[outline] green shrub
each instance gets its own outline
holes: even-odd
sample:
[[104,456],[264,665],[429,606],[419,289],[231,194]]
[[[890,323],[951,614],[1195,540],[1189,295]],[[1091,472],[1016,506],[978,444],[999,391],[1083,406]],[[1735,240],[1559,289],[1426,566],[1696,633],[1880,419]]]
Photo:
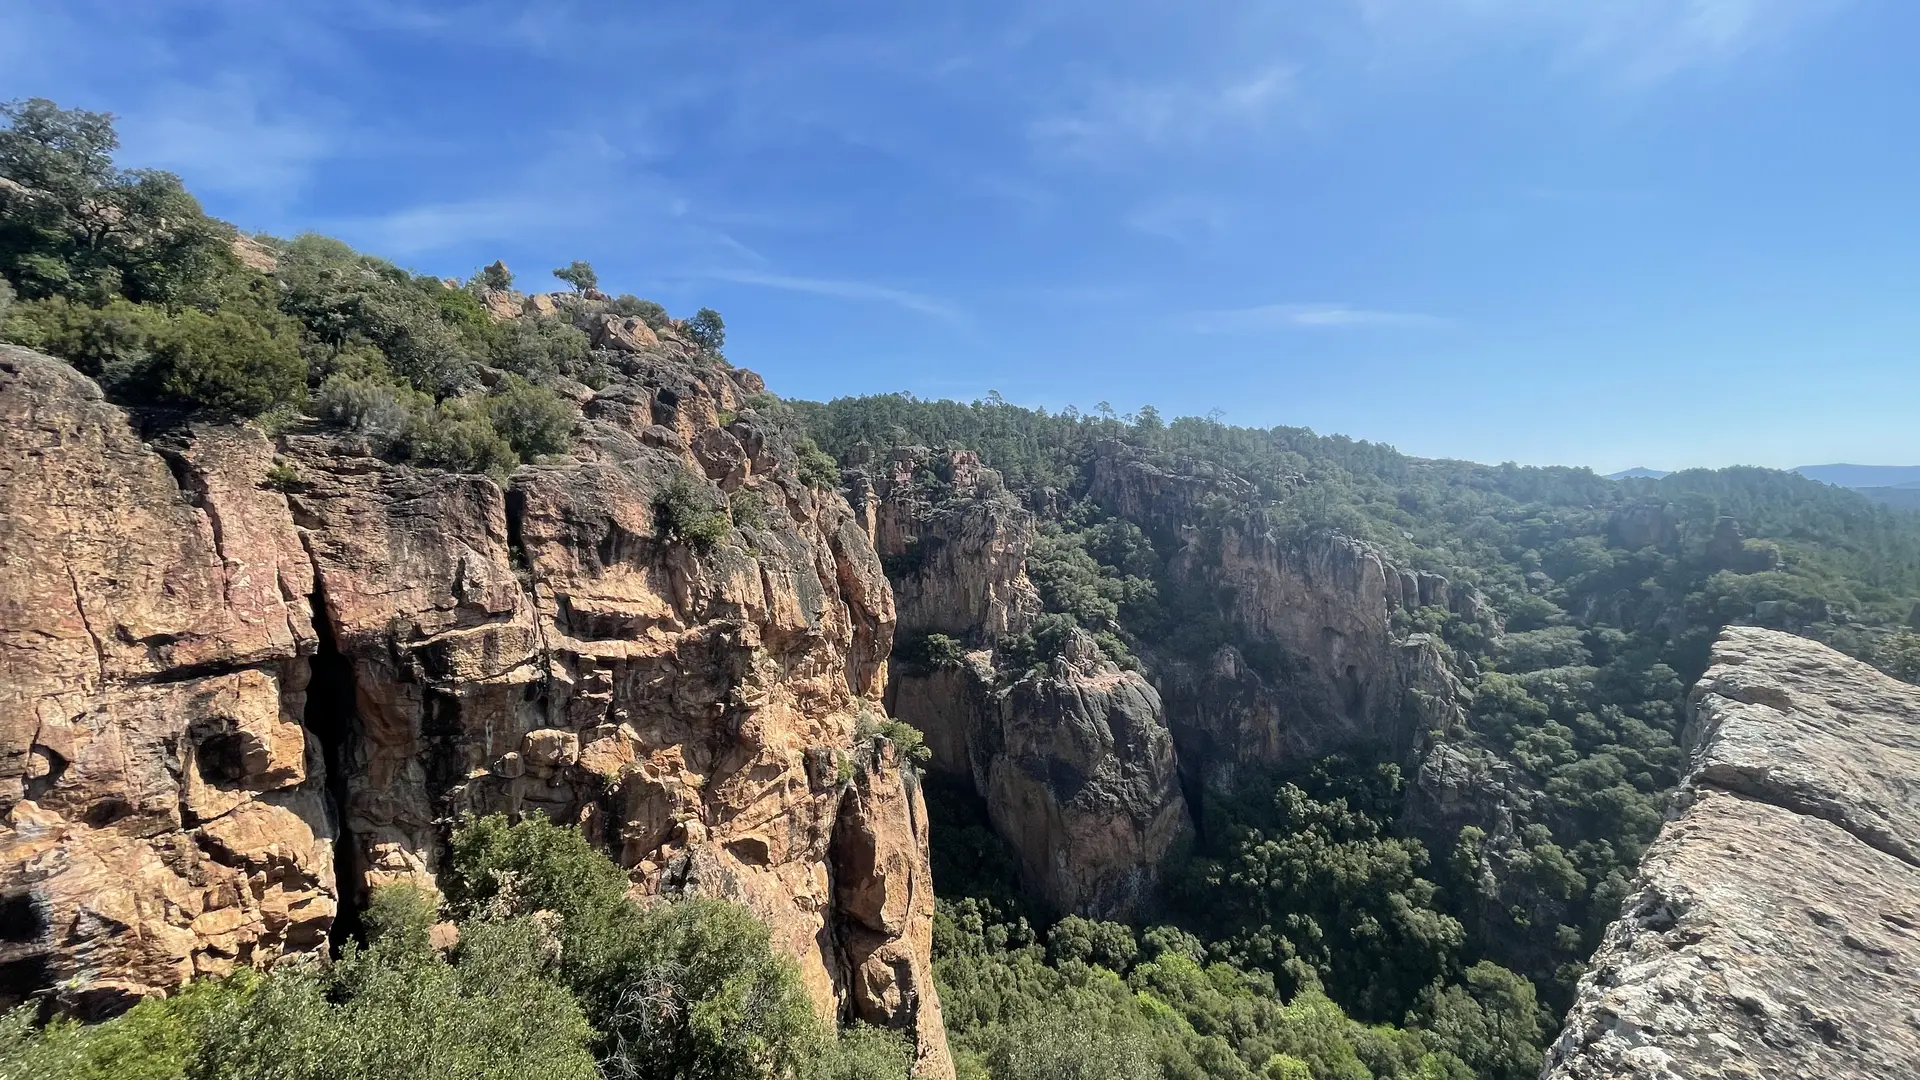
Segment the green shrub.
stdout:
[[944,667],[958,666],[966,662],[967,654],[964,644],[949,635],[931,633],[905,636],[898,639],[892,657],[910,671],[926,674]]
[[552,275],[557,279],[570,285],[577,293],[596,289],[598,284],[597,275],[590,264],[584,261],[576,260],[565,267],[553,270]]
[[609,303],[609,310],[617,314],[630,317],[639,317],[652,329],[656,331],[666,329],[671,321],[666,309],[661,305],[653,301],[640,299],[629,294],[623,294]]
[[455,832],[448,892],[457,910],[517,915],[546,911],[560,915],[560,968],[600,1033],[597,1044],[605,1076],[618,1080],[663,1080],[686,1077],[747,1080],[794,1074],[820,1053],[823,1033],[793,961],[773,953],[767,927],[740,906],[714,900],[681,900],[641,908],[626,899],[626,875],[575,830],[555,826],[538,817],[511,826],[498,816],[464,822]]
[[661,538],[704,546],[716,545],[727,536],[730,529],[730,521],[712,486],[683,471],[677,474],[653,504],[657,529]]
[[454,472],[488,474],[504,479],[521,461],[512,445],[495,430],[486,413],[484,403],[465,398],[452,398],[413,416],[406,441],[406,455],[413,461]]
[[512,447],[522,461],[530,462],[543,455],[564,453],[570,446],[575,413],[573,405],[551,391],[518,379],[511,379],[487,400],[487,410],[494,428]]
[[156,337],[153,361],[159,387],[165,394],[189,404],[245,416],[252,416],[296,400],[305,390],[306,366],[291,328],[264,326],[225,309],[210,315],[188,307],[175,315]]
[[190,307],[170,315],[162,309],[114,298],[98,308],[54,296],[17,305],[5,325],[6,338],[60,356],[100,381],[110,392],[135,400],[155,397],[242,416],[252,416],[297,400],[305,386],[307,366],[299,353],[296,327],[272,315],[266,324],[225,309],[209,314]]
[[301,480],[298,470],[292,463],[283,459],[276,458],[265,475],[265,483],[276,490],[286,492],[297,488]]
[[315,394],[312,407],[315,414],[332,423],[364,435],[392,442],[404,441],[412,429],[415,414],[432,412],[433,403],[426,395],[375,377],[353,377],[342,373],[328,377]]
[[926,765],[931,760],[931,751],[925,742],[924,734],[906,722],[890,718],[881,725],[879,735],[892,743],[900,761],[904,764],[917,767]]
[[116,298],[99,307],[76,303],[57,295],[15,304],[9,318],[0,325],[0,338],[58,356],[101,383],[110,392],[150,390],[152,359],[156,339],[168,321],[164,310]]
[[495,365],[535,382],[548,381],[557,374],[587,382],[582,376],[590,376],[594,365],[589,358],[589,338],[564,318],[528,315],[505,322],[494,329],[490,355]]
[[802,439],[796,446],[798,465],[798,476],[803,483],[811,487],[836,490],[842,482],[837,462],[810,439]]
[[485,290],[504,291],[512,288],[514,281],[513,275],[503,261],[497,260],[478,271],[473,281]]
[[51,101],[37,98],[0,104],[0,175],[21,186],[0,192],[0,274],[31,298],[59,295],[101,301],[120,296],[138,302],[201,302],[236,262],[227,246],[233,230],[207,216],[175,175],[157,170],[119,170],[112,159],[119,142],[109,114],[59,108]]
[[746,528],[758,528],[766,525],[767,503],[763,494],[757,490],[742,488],[732,493],[727,500],[733,522],[736,526]]
[[804,1072],[805,1080],[908,1080],[913,1062],[913,1045],[905,1033],[856,1022],[839,1034],[838,1038],[824,1045]]
[[375,893],[367,918],[367,944],[350,943],[334,965],[293,964],[264,975],[244,971],[228,978],[200,980],[175,997],[147,1000],[119,1018],[86,1027],[62,1020],[35,1032],[27,1008],[0,1017],[0,1076],[61,1080],[437,1080],[446,1076],[482,1080],[589,1080],[598,1076],[589,1047],[593,1033],[571,992],[554,978],[551,944],[536,921],[523,917],[477,918],[462,924],[459,949],[451,960],[436,953],[427,938],[436,914],[432,900],[411,886],[390,886]]
[[725,340],[725,329],[723,320],[717,311],[703,307],[691,318],[685,321],[683,330],[686,336],[705,352],[716,356],[720,354]]

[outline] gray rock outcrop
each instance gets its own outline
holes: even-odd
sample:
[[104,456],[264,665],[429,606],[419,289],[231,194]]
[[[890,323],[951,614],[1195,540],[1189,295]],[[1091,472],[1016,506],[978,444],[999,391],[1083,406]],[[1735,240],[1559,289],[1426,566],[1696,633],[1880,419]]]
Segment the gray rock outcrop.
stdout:
[[1678,811],[1644,858],[1634,894],[1597,951],[1562,1034],[1549,1053],[1545,1080],[1723,1080],[1786,1077],[1892,1080],[1920,1075],[1920,691],[1810,640],[1769,630],[1738,627],[1726,630],[1694,695],[1690,739],[1694,769]]
[[1174,846],[1192,834],[1191,820],[1179,787],[1172,739],[1164,720],[1159,695],[1142,676],[1103,659],[1091,636],[1076,630],[1062,657],[997,694],[995,713],[970,742],[975,782],[997,832],[1016,850],[1029,886],[1057,909],[1102,918],[1133,918],[1150,908],[1159,864]]

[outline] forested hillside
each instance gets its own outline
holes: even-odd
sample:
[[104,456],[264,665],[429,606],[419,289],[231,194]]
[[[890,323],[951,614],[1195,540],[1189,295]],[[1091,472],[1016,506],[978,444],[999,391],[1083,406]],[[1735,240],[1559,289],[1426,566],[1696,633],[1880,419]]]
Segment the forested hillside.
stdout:
[[[1160,674],[1204,664],[1225,643],[1282,679],[1287,665],[1234,624],[1230,599],[1197,591],[1173,566],[1202,548],[1148,515],[1092,498],[1096,470],[1117,459],[1146,461],[1206,492],[1191,518],[1203,530],[1258,531],[1292,544],[1332,532],[1360,539],[1398,564],[1440,573],[1475,602],[1395,612],[1397,632],[1437,636],[1462,683],[1464,729],[1432,732],[1443,759],[1468,761],[1516,835],[1497,850],[1484,829],[1408,803],[1415,761],[1379,745],[1206,792],[1198,802],[1199,843],[1169,880],[1162,925],[1140,931],[1141,956],[1161,963],[1135,982],[1160,978],[1170,940],[1237,972],[1276,980],[1284,999],[1311,986],[1357,1017],[1470,1035],[1458,1048],[1481,1075],[1527,1076],[1604,925],[1615,916],[1682,771],[1686,688],[1702,673],[1715,632],[1730,621],[1793,629],[1914,679],[1920,594],[1920,519],[1791,473],[1745,467],[1612,482],[1585,470],[1413,459],[1388,447],[1294,428],[1248,429],[1201,418],[1043,412],[992,400],[968,404],[885,395],[794,406],[807,433],[851,468],[877,468],[902,446],[967,447],[1004,475],[1007,491],[989,496],[1033,508],[1040,528],[1027,567],[1046,609],[1030,633],[1001,642],[994,658],[1007,680],[1060,644],[1069,624],[1090,630],[1113,657]],[[944,908],[956,927],[989,927],[1011,898],[978,899],[947,849],[935,866]],[[967,995],[996,982],[978,975],[983,941],[1022,940],[1004,926],[957,936],[963,958],[942,960],[956,985],[949,1021],[964,1033]],[[1112,971],[1135,965],[1134,938],[1111,937]],[[902,641],[903,656],[938,655],[957,646],[937,636],[931,645]],[[994,961],[1030,975],[1043,970],[1014,951]],[[1529,1016],[1536,996],[1552,1019]],[[1447,1012],[1473,1001],[1469,1021]]]

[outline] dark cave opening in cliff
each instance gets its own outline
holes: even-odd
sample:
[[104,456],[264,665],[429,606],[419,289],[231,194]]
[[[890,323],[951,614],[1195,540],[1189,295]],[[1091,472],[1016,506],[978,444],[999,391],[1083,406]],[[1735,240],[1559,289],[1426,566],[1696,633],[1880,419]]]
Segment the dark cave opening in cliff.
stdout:
[[357,846],[348,829],[349,771],[352,741],[358,728],[357,693],[352,661],[340,652],[327,611],[323,586],[317,584],[311,599],[311,612],[318,643],[311,661],[311,676],[303,722],[320,744],[324,758],[327,808],[334,834],[334,869],[339,908],[329,934],[330,947],[335,951],[359,933],[361,923],[356,852]]

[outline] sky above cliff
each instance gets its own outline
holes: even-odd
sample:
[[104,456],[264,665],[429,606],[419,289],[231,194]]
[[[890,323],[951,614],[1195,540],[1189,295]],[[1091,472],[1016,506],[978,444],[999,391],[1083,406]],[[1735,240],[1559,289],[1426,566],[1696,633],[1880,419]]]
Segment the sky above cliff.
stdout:
[[218,216],[275,235],[320,230],[423,272],[459,276],[504,257],[526,288],[558,288],[544,270],[586,258],[609,290],[726,314],[730,354],[790,397],[893,391],[968,399],[996,390],[1017,404],[1211,412],[1233,423],[1306,425],[1436,456],[1622,467],[1920,460],[1920,64],[1920,5],[1897,0],[1310,0],[1294,3],[1040,2],[568,4],[0,2],[0,99],[35,95],[120,115],[124,163],[174,169]]

